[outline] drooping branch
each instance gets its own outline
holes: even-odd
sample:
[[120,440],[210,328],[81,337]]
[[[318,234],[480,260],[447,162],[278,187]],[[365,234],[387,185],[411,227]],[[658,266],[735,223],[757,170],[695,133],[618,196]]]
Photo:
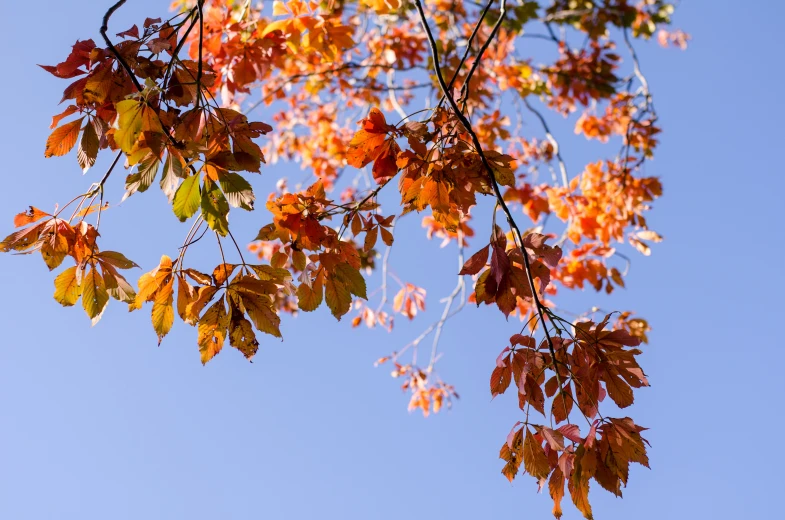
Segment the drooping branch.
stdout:
[[[539,318],[552,359],[559,387],[562,388],[561,380],[557,366],[554,344],[544,320],[543,305],[540,301],[531,271],[531,267],[528,255],[523,244],[523,237],[505,200],[497,182],[492,168],[483,150],[478,137],[468,119],[458,106],[444,79],[439,61],[438,48],[427,20],[421,0],[415,0],[415,5],[419,14],[421,22],[429,42],[434,64],[434,70],[443,93],[455,114],[469,135],[485,169],[499,205],[504,213],[523,258],[525,271],[535,308]],[[506,0],[501,0],[500,7],[500,15],[494,27],[488,40],[484,45],[476,61],[481,59],[483,53],[495,36],[506,14]]]
[[102,24],[100,28],[100,32],[107,46],[112,53],[128,75],[135,87],[137,91],[141,92],[143,89],[141,85],[130,67],[117,50],[111,41],[107,34],[109,20],[114,13],[116,11],[125,4],[126,0],[119,0],[107,10],[103,17]]

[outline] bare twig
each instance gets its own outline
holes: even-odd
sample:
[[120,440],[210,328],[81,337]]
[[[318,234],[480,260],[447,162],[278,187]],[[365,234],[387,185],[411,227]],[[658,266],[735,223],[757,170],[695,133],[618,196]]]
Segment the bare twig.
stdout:
[[524,97],[523,101],[528,110],[532,112],[539,120],[546,134],[548,140],[554,148],[554,153],[557,159],[559,166],[563,185],[566,189],[569,184],[569,179],[568,177],[565,163],[561,155],[559,143],[552,134],[548,125],[541,113],[532,107],[528,100]]

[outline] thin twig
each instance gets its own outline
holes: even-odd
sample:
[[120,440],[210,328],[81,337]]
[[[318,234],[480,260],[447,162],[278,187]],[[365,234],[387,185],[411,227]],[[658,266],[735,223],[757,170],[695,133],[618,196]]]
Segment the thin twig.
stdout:
[[554,153],[557,159],[559,166],[563,185],[566,189],[569,185],[569,179],[568,177],[565,163],[561,155],[559,143],[552,134],[548,125],[545,119],[540,112],[533,108],[527,99],[525,97],[523,101],[528,110],[532,112],[539,120],[546,134],[548,140],[554,148]]
[[125,4],[126,0],[120,0],[108,9],[103,18],[102,25],[100,29],[100,33],[108,47],[117,60],[126,72],[133,83],[137,91],[141,92],[143,89],[130,67],[120,54],[112,43],[107,34],[109,20],[116,10]]
[[96,232],[100,226],[101,214],[102,214],[104,195],[104,185],[122,155],[122,151],[119,151],[117,155],[111,165],[98,184],[98,188],[100,192],[100,196],[98,212],[96,222]]

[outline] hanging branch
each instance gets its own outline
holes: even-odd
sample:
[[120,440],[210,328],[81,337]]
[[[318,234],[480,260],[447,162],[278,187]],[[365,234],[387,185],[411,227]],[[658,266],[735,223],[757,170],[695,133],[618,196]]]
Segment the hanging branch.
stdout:
[[[524,260],[524,268],[534,304],[540,321],[543,325],[543,331],[552,359],[560,391],[562,387],[561,380],[556,364],[556,357],[554,344],[544,320],[544,306],[540,301],[531,271],[531,267],[528,255],[524,248],[522,235],[505,201],[495,177],[491,165],[482,149],[481,144],[468,119],[458,106],[444,79],[439,60],[437,45],[427,21],[421,0],[415,0],[415,5],[428,40],[434,64],[434,71],[441,88],[455,114],[468,133],[485,169],[499,205],[502,209]],[[493,28],[490,37],[483,46],[477,58],[478,63],[489,44],[494,38],[506,14],[506,0],[501,0],[500,7],[500,16]]]
[[126,0],[120,0],[109,8],[104,15],[100,29],[100,33],[109,49],[126,72],[134,85],[137,91],[141,92],[143,89],[141,85],[130,67],[120,54],[112,43],[107,34],[109,19],[121,6],[125,4]]

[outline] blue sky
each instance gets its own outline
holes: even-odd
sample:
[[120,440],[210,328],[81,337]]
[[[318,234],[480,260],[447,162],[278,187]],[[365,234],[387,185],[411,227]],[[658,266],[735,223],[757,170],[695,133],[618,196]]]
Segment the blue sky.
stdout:
[[[527,477],[509,485],[499,472],[498,449],[517,416],[515,403],[504,396],[491,402],[486,382],[495,358],[517,323],[505,323],[498,311],[468,309],[444,332],[441,373],[462,395],[452,410],[427,419],[406,412],[406,400],[385,367],[374,369],[371,362],[410,341],[440,310],[435,297],[448,292],[455,280],[437,262],[453,262],[455,252],[424,240],[411,220],[411,235],[393,255],[396,269],[407,279],[429,287],[429,315],[411,325],[400,322],[395,333],[350,330],[347,322],[336,323],[325,310],[283,323],[284,342],[265,337],[253,365],[227,350],[205,368],[199,363],[194,330],[179,324],[158,349],[147,312],[128,315],[121,305],[113,304],[95,329],[80,309],[63,309],[51,298],[53,277],[38,257],[0,256],[0,324],[4,333],[0,359],[0,517],[9,519],[398,518],[404,514],[436,518],[549,517],[551,502]],[[597,489],[591,496],[597,518],[761,518],[778,506],[783,451],[764,437],[783,428],[784,350],[774,336],[783,314],[783,179],[780,153],[785,104],[781,98],[783,41],[778,36],[785,8],[780,2],[722,2],[683,2],[674,21],[694,37],[686,54],[645,44],[639,50],[665,131],[659,153],[647,172],[661,176],[666,190],[649,221],[666,239],[649,258],[636,257],[625,291],[613,295],[613,308],[634,308],[655,326],[642,361],[653,386],[638,393],[632,415],[650,429],[652,471],[635,466],[623,501]],[[103,171],[100,164],[83,179],[73,158],[44,160],[42,152],[63,83],[34,66],[59,62],[77,38],[97,38],[102,8],[82,0],[75,2],[4,3],[0,20],[0,46],[4,54],[0,99],[4,100],[0,153],[3,158],[0,221],[10,233],[12,215],[32,204],[46,210],[54,201],[64,202]],[[160,192],[151,190],[104,214],[102,248],[120,250],[149,270],[187,231],[170,213]],[[132,1],[117,16],[112,33],[166,11],[166,1]],[[260,213],[245,217],[241,236],[248,238],[268,219]],[[572,296],[574,302],[611,303],[590,293]],[[114,175],[107,188],[119,195],[122,175]],[[212,259],[213,252],[205,247],[195,258]],[[580,517],[569,503],[564,518]]]

